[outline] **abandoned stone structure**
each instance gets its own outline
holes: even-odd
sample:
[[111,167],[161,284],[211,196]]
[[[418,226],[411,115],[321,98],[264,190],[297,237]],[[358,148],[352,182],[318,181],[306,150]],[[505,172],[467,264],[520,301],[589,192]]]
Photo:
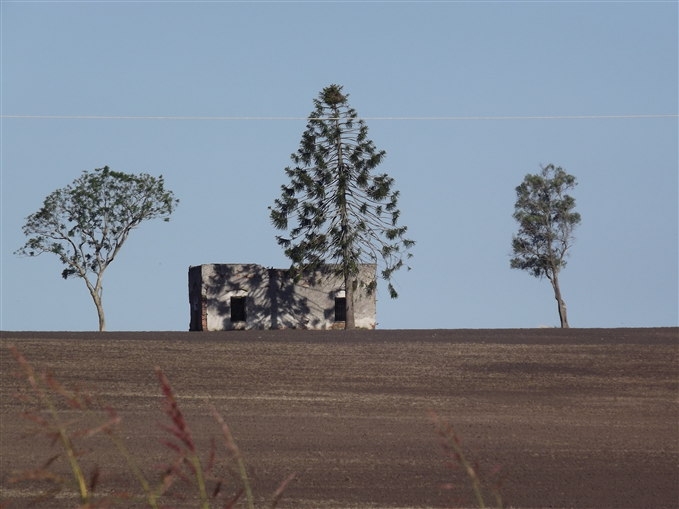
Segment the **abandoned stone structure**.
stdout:
[[[211,331],[244,329],[281,329],[285,328],[316,329],[343,328],[346,314],[346,302],[342,280],[318,273],[298,281],[293,280],[286,269],[266,268],[256,264],[205,264],[189,267],[190,331]],[[372,329],[376,324],[376,294],[367,295],[362,290],[354,293],[354,310],[356,327]],[[361,265],[361,280],[374,280],[376,276],[376,266],[372,264]]]

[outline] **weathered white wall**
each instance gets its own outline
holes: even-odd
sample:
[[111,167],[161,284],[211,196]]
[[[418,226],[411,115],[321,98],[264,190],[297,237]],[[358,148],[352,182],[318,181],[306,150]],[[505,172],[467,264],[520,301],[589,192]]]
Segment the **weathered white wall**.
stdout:
[[[335,297],[343,286],[340,280],[326,277],[311,281],[302,281],[295,284],[287,275],[287,271],[282,269],[270,269],[254,264],[209,264],[189,268],[189,294],[191,309],[191,330],[276,329],[285,328],[330,329],[337,326],[334,317]],[[355,296],[355,316],[356,326],[362,328],[376,328],[376,295],[367,296],[363,291],[356,291]],[[246,296],[246,322],[231,322],[231,298],[235,297]],[[376,267],[372,265],[364,265],[361,269],[363,278],[374,278]]]

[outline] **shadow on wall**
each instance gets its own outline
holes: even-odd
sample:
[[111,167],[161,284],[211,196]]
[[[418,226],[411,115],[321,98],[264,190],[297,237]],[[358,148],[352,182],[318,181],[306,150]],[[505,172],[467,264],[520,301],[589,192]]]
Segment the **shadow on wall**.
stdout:
[[[191,319],[190,330],[203,331],[250,329],[321,329],[344,328],[346,317],[346,301],[343,279],[338,277],[329,267],[295,278],[290,270],[266,268],[256,264],[207,264],[189,268],[189,297],[191,309]],[[370,329],[375,328],[376,300],[374,293],[356,292],[353,297],[356,327]],[[367,264],[360,267],[362,280],[375,279],[376,265]]]
[[320,326],[320,322],[308,296],[300,294],[298,287],[287,270],[267,268],[254,264],[216,264],[190,267],[190,283],[191,319],[190,330],[276,329],[285,328],[316,328]]

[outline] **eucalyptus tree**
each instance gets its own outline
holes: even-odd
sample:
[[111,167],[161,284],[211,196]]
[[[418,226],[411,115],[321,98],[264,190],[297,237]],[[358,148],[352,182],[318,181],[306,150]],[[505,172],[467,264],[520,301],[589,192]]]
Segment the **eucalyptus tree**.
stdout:
[[380,276],[387,282],[390,296],[395,299],[398,295],[392,283],[392,274],[404,266],[414,242],[406,238],[407,227],[400,224],[399,193],[394,187],[394,179],[385,173],[375,173],[376,169],[385,158],[385,151],[377,149],[372,141],[368,139],[368,128],[349,103],[342,86],[333,84],[323,89],[316,98],[298,149],[291,157],[293,165],[284,169],[290,183],[281,186],[281,195],[269,209],[273,226],[288,233],[275,237],[291,262],[292,273],[299,275],[312,272],[325,272],[343,281],[346,298],[346,329],[354,328],[354,293],[360,290],[370,294],[376,290],[376,280],[362,280],[360,265],[374,262],[379,268]]
[[546,277],[551,283],[558,306],[561,328],[568,328],[567,308],[560,289],[559,274],[566,265],[566,256],[574,241],[573,231],[581,221],[581,215],[574,211],[575,199],[566,193],[577,185],[575,177],[567,173],[561,168],[551,164],[542,168],[540,173],[526,175],[522,183],[516,189],[517,199],[513,216],[519,225],[518,233],[512,238],[513,256],[510,262],[511,268],[525,270],[535,277],[539,278]]
[[146,174],[129,174],[112,170],[107,166],[83,174],[66,187],[54,191],[45,198],[41,208],[26,218],[23,232],[29,239],[15,254],[37,256],[43,253],[54,253],[65,267],[62,272],[62,278],[78,277],[83,279],[97,309],[100,331],[105,330],[105,318],[102,298],[104,273],[117,255],[133,229],[145,221],[157,218],[168,220],[178,202],[171,191],[165,189],[164,179]]

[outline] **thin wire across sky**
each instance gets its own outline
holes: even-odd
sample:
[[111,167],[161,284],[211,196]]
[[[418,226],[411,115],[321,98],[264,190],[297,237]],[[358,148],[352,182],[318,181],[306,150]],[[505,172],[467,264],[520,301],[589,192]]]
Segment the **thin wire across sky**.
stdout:
[[[89,115],[1,114],[0,119],[49,120],[156,120],[179,121],[279,121],[340,120],[330,117],[320,118],[292,116],[180,116],[158,115]],[[357,117],[357,119],[368,121],[477,121],[532,120],[587,120],[610,119],[656,119],[679,118],[679,114],[596,114],[574,115],[528,115],[458,116],[375,116]]]

